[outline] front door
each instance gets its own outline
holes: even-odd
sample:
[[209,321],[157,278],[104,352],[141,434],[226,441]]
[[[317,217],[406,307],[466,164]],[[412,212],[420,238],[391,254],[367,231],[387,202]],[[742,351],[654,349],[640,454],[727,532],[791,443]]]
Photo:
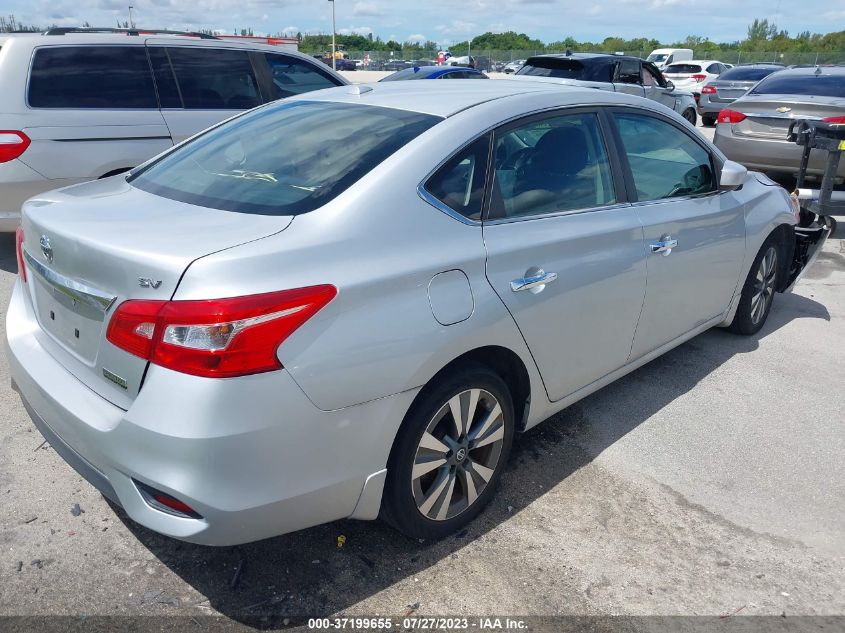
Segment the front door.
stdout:
[[642,224],[647,252],[647,291],[630,359],[644,355],[724,313],[733,297],[745,251],[745,222],[743,206],[732,192],[719,191],[716,163],[707,148],[668,118],[636,111],[619,109],[613,113],[624,155],[630,168],[629,177],[630,197],[637,200],[634,206]]
[[662,104],[671,109],[677,111],[676,104],[677,98],[672,91],[667,88],[666,80],[664,79],[659,70],[651,64],[647,63],[642,63],[642,81],[645,93],[645,97]]
[[595,112],[569,109],[521,120],[494,132],[495,169],[489,207],[483,226],[488,280],[512,315],[536,361],[551,401],[560,399],[626,364],[644,297],[646,277],[641,225],[635,212],[624,200],[624,186],[618,178],[619,164]]

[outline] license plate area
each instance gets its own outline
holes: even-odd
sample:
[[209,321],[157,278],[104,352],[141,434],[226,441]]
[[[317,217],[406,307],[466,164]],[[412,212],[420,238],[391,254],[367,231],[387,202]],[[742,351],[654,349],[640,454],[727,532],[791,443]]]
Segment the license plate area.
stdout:
[[35,280],[34,287],[36,313],[42,329],[64,348],[89,365],[94,366],[105,319],[104,312],[84,302],[76,300],[54,288],[38,276],[33,276]]

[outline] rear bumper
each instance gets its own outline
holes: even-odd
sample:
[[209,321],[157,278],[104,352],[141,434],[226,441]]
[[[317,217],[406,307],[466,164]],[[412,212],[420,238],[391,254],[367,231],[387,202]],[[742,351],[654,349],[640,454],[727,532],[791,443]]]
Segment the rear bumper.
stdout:
[[[11,376],[35,424],[65,461],[103,493],[124,508],[131,519],[159,533],[193,542],[211,545],[230,545],[257,540],[346,517],[376,518],[382,487],[364,482],[384,469],[395,432],[416,390],[328,413],[315,408],[285,370],[234,379],[216,380],[193,377],[151,366],[142,391],[126,412],[95,394],[66,370],[39,344],[34,334],[38,326],[18,280],[7,314],[6,344]],[[138,481],[171,495],[191,506],[202,518],[186,518],[162,512],[148,504],[134,482]]]
[[[730,123],[718,123],[714,135],[714,143],[729,159],[740,163],[752,170],[770,173],[796,176],[800,165],[802,148],[796,144],[783,140],[733,135]],[[827,160],[827,153],[813,149],[808,165],[807,174],[813,176],[823,175]],[[838,172],[840,178],[845,177],[845,161],[840,161]]]
[[20,222],[22,204],[31,197],[55,189],[82,182],[82,179],[48,179],[19,160],[15,160],[0,164],[0,232],[14,232]]
[[729,107],[734,100],[733,99],[716,102],[710,100],[709,95],[701,93],[698,103],[698,113],[701,115],[709,114],[716,115],[723,109]]

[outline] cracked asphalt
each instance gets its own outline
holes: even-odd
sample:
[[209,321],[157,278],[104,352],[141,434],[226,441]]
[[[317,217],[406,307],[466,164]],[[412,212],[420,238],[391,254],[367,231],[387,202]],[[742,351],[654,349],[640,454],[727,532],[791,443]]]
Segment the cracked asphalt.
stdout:
[[[845,382],[845,240],[831,238],[816,266],[791,295],[779,295],[763,332],[748,339],[712,329],[517,438],[510,464],[494,502],[468,530],[434,544],[407,540],[379,522],[343,521],[241,547],[207,548],[167,539],[132,523],[63,462],[33,428],[16,394],[10,388],[5,355],[0,363],[0,615],[74,614],[97,615],[224,615],[236,622],[271,623],[283,617],[348,614],[401,616],[414,607],[419,614],[718,615],[742,610],[743,615],[845,615]],[[16,267],[12,235],[0,235],[0,304],[7,305]],[[345,546],[337,548],[337,536],[346,536]]]

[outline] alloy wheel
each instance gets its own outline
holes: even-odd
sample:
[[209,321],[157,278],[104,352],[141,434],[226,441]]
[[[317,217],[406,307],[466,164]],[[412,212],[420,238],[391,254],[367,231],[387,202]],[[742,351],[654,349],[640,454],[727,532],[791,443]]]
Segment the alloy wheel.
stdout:
[[777,273],[777,250],[771,245],[766,251],[760,262],[754,282],[754,287],[751,302],[751,319],[752,323],[757,324],[765,315],[774,295],[774,290]]
[[460,392],[444,403],[430,421],[422,435],[415,454],[411,477],[413,495],[419,512],[431,520],[444,521],[457,516],[475,503],[493,477],[501,455],[505,436],[505,421],[500,403],[491,393],[483,389],[474,388]]

